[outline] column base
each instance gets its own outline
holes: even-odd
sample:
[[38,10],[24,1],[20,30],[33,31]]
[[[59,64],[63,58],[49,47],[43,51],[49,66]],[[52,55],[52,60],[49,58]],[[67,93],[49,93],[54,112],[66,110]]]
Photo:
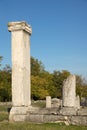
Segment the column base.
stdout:
[[20,107],[12,107],[11,112],[10,110],[9,121],[15,121],[13,122],[22,121],[26,121],[27,111],[28,113],[29,105],[28,107],[24,106]]

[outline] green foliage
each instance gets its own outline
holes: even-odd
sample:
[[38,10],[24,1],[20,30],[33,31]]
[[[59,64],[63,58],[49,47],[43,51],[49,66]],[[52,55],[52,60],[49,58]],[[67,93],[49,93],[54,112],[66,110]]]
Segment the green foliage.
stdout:
[[55,92],[56,94],[56,87],[54,86],[53,79],[53,74],[50,73],[46,71],[45,71],[39,76],[45,79],[47,83],[47,85],[46,89],[47,89],[50,96],[52,97],[56,97]]
[[44,70],[44,68],[41,61],[37,61],[39,60],[32,57],[31,58],[31,75],[36,76],[41,74]]
[[52,78],[53,78],[52,74],[48,73],[50,72],[45,71],[43,66],[41,62],[36,59],[32,58],[31,59],[31,87],[32,93],[31,91],[32,97],[32,99],[36,100],[41,99],[45,99],[47,95],[49,95],[53,97],[54,97],[55,93],[55,88],[53,84]]
[[71,73],[65,70],[61,71],[63,72],[59,71],[54,71],[53,76],[53,83],[56,89],[56,97],[61,98],[62,96],[62,90],[63,82],[66,78],[67,80],[67,78],[70,74]]
[[[31,58],[31,91],[32,99],[36,100],[40,99],[44,99],[49,95],[53,98],[57,97],[60,98],[62,97],[62,90],[63,82],[70,74],[71,73],[66,70],[61,71],[57,71],[57,70],[52,73],[50,73],[46,71],[45,70],[43,65],[42,62],[37,59],[36,59],[32,57]],[[0,101],[10,101],[11,99],[11,69],[9,65],[7,65],[2,69],[0,69]],[[76,75],[76,93],[81,97],[79,98],[83,97],[87,97],[87,84],[82,77],[83,76]],[[0,65],[1,67],[1,63],[3,58],[4,57],[0,56]]]
[[11,69],[7,64],[6,67],[2,70],[0,70],[0,101],[5,101],[3,102],[7,101],[10,101],[11,99]]
[[5,88],[0,88],[0,101],[3,102],[7,101],[9,96],[8,93]]
[[81,97],[79,98],[83,97],[87,97],[87,83],[86,83],[84,78],[81,77],[83,76],[77,75],[76,76],[76,93]]
[[1,62],[3,58],[4,57],[0,56],[0,65],[1,67]]
[[47,85],[46,80],[42,78],[41,78],[38,76],[32,76],[31,79],[31,83],[32,93],[32,97],[34,100],[41,99],[45,99],[45,98],[48,94],[48,90],[46,89]]

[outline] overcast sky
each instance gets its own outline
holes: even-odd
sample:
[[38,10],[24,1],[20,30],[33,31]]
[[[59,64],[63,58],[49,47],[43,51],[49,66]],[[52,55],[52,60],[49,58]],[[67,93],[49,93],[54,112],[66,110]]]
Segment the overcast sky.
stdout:
[[44,64],[46,70],[50,72],[52,72],[55,70],[59,70],[59,71],[63,70],[67,70],[74,74],[79,74],[85,76],[87,79],[87,0],[0,0],[0,54],[4,57],[3,61],[3,65],[6,64],[10,64],[11,66],[11,36],[9,32],[8,31],[7,26],[8,22],[19,21],[25,21],[32,26],[32,33],[30,41],[31,41],[31,56],[38,59],[39,60]]

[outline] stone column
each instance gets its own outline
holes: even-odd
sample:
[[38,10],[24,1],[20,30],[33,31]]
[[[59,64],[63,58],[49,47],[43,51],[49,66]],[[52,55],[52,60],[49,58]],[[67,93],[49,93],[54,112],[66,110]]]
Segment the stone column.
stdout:
[[[22,21],[23,22],[12,22],[8,23],[8,29],[11,33],[12,47],[12,105],[13,103],[12,109],[10,113],[10,120],[17,120],[16,116],[15,118],[15,115],[17,115],[17,112],[20,116],[23,110],[24,113],[26,113],[27,107],[31,105],[31,97],[30,80],[30,36],[32,31],[30,25],[29,26],[26,22]],[[20,122],[21,119],[18,119]]]
[[51,96],[46,96],[46,108],[51,108]]
[[76,91],[76,80],[75,75],[71,75],[64,81],[63,88],[63,99],[62,104],[63,102],[63,107],[75,107]]

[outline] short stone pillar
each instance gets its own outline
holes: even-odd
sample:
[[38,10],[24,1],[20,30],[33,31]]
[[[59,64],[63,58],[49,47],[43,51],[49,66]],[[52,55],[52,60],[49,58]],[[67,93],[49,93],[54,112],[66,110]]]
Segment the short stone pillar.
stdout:
[[63,90],[62,95],[63,93],[63,99],[62,103],[63,107],[75,107],[76,91],[76,80],[75,75],[71,75],[64,81],[63,86]]
[[46,108],[51,108],[51,96],[46,96]]
[[[26,22],[22,21],[23,22],[12,22],[8,23],[8,29],[11,33],[12,47],[12,103],[13,105],[11,110],[9,119],[13,121],[18,121],[25,120],[25,116],[22,115],[26,115],[26,112],[28,108],[31,104],[31,97],[30,80],[30,36],[32,31],[30,25],[29,26]],[[18,116],[19,115],[21,116]]]

